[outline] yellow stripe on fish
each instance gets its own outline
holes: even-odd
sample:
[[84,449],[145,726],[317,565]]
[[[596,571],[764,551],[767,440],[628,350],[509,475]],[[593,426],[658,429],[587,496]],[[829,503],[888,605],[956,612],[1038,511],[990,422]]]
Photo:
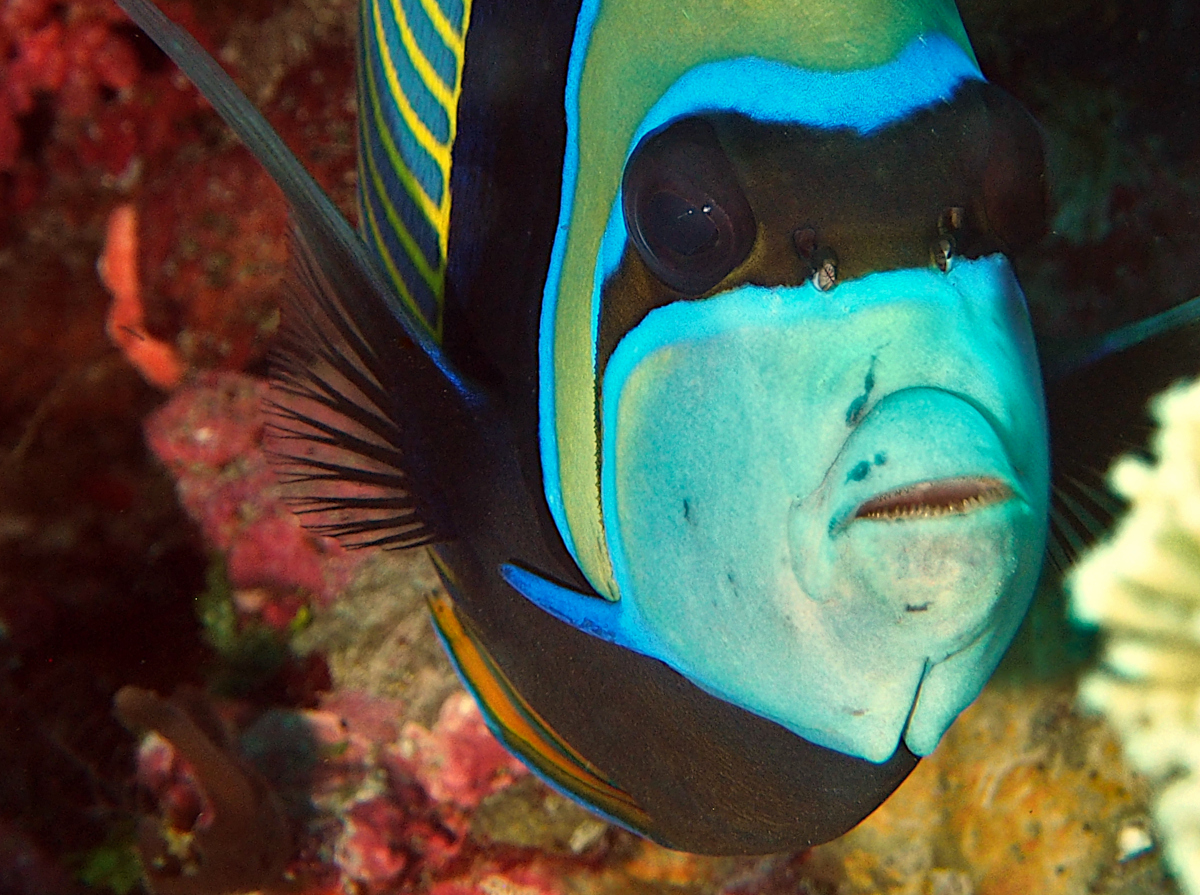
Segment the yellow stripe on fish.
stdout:
[[434,335],[440,339],[451,211],[450,171],[455,138],[470,1],[440,3],[435,0],[368,0],[361,6],[359,78],[360,144],[360,228],[399,293]]
[[[553,730],[510,683],[487,651],[462,623],[449,596],[439,594],[431,597],[429,602],[435,625],[461,676],[468,684],[499,738],[549,782],[570,792],[576,798],[583,796],[594,808],[634,829],[647,829],[649,821],[647,815],[629,795],[617,787],[598,769]],[[445,576],[451,573],[434,551],[429,552]]]

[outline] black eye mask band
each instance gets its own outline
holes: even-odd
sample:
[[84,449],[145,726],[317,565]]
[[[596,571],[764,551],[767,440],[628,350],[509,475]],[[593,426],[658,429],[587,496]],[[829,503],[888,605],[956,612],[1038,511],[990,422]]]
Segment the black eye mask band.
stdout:
[[823,269],[820,288],[879,271],[933,265],[947,270],[954,257],[974,258],[997,252],[1012,253],[1038,240],[1046,228],[1048,204],[1041,133],[1035,121],[1013,98],[987,82],[971,81],[960,86],[950,100],[921,110],[892,125],[873,132],[756,122],[740,114],[718,113],[681,119],[647,135],[632,153],[623,176],[622,209],[628,235],[622,261],[603,287],[598,356],[600,373],[617,342],[653,308],[681,300],[696,300],[746,284],[796,287]]

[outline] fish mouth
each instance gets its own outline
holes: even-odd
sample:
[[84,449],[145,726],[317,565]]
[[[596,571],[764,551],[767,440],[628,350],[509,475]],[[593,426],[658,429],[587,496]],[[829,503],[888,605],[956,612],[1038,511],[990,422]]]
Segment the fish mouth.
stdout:
[[1008,484],[994,477],[952,477],[925,481],[884,492],[861,503],[850,516],[851,521],[859,519],[871,521],[899,522],[968,514],[982,508],[1007,501],[1014,496],[1014,491]]

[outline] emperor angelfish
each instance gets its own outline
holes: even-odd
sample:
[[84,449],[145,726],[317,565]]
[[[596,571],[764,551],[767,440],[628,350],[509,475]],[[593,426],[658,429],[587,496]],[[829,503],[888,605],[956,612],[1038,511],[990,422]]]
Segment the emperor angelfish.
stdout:
[[[1037,347],[1009,256],[1043,234],[1048,210],[1040,129],[1014,100],[984,80],[951,0],[771,0],[672,4],[627,0],[363,0],[358,48],[360,228],[356,234],[215,62],[145,0],[118,2],[182,68],[281,184],[295,219],[294,275],[273,364],[271,442],[276,465],[307,525],[357,548],[428,545],[449,592],[431,600],[436,629],[496,735],[546,780],[607,818],[678,850],[759,854],[826,842],[857,824],[898,786],[986,682],[1018,627],[1040,574],[1051,512],[1048,426]],[[1067,546],[1092,536],[1105,502],[1087,483],[1170,370],[1124,348],[1155,336],[1194,335],[1192,305],[1093,343],[1056,347],[1047,383],[1058,473],[1071,476],[1058,501]],[[1095,384],[1126,357],[1139,366],[1139,386],[1114,400]]]

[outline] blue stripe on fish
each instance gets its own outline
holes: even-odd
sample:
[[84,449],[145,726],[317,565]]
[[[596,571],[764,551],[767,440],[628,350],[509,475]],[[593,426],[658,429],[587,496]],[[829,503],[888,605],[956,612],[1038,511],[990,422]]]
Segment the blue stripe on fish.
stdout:
[[420,0],[399,0],[409,28],[420,51],[448,90],[454,89],[457,78],[457,60],[438,32]]
[[948,101],[957,87],[965,80],[984,80],[976,63],[955,40],[936,34],[914,40],[893,61],[871,68],[841,72],[815,71],[760,58],[740,58],[700,65],[684,74],[649,111],[634,136],[630,148],[652,130],[683,115],[710,111],[739,112],[757,121],[793,123],[826,128],[850,127],[864,135],[903,118],[938,101]]
[[464,6],[462,0],[433,0],[437,5],[451,26],[457,34],[463,34],[463,27],[465,12]]
[[[445,144],[449,139],[450,133],[449,116],[430,85],[418,70],[418,66],[404,42],[399,21],[390,13],[396,11],[390,6],[386,9],[377,5],[378,11],[376,25],[382,27],[382,36],[379,27],[372,29],[372,35],[378,47],[381,39],[385,42],[388,55],[401,92],[437,144]],[[393,91],[389,91],[395,101],[400,101]]]
[[[425,240],[428,248],[422,246],[422,252],[433,251],[436,259],[436,235],[408,198],[405,189],[393,181],[384,190],[364,190],[359,193],[363,218],[360,224],[368,235],[367,242],[380,257],[393,280],[397,280],[408,298],[426,321],[431,324],[436,323],[440,301],[426,278],[417,269],[413,259],[403,245],[387,207],[389,203],[409,234],[415,233]],[[372,174],[377,171],[382,178],[388,178],[389,172],[386,166],[380,171],[375,159],[380,149],[377,133],[372,130],[364,139],[360,137],[360,152]]]
[[[367,82],[372,91],[370,103],[382,114],[387,132],[393,136],[402,159],[433,203],[440,203],[445,187],[442,174],[430,152],[421,143],[406,119],[400,106],[400,99],[392,92],[384,65],[383,47],[375,28],[364,28],[364,50],[367,66]],[[434,138],[444,143],[449,137],[449,123],[444,110],[429,91],[401,47],[397,53],[391,50],[392,37],[399,43],[398,29],[384,17],[384,29],[389,41],[388,52],[399,84],[412,110]],[[431,118],[439,119],[431,124]]]

